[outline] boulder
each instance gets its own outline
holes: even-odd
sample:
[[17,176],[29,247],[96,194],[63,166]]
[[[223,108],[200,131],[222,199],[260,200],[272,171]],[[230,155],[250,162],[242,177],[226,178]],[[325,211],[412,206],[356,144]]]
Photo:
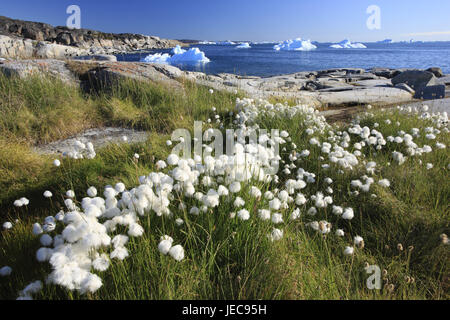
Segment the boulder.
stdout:
[[392,87],[371,87],[373,88],[356,89],[351,91],[333,92],[323,92],[319,93],[318,98],[322,105],[336,106],[341,105],[350,105],[381,104],[385,105],[411,101],[413,97],[412,94],[404,90]]
[[420,88],[436,84],[436,78],[433,73],[426,71],[413,70],[409,71],[405,71],[394,77],[391,81],[394,86],[401,83],[404,83],[408,85],[416,91]]
[[49,59],[43,60],[35,59],[33,60],[21,60],[17,61],[13,60],[5,60],[0,66],[0,71],[7,76],[17,76],[22,78],[27,77],[31,75],[40,75],[46,74],[56,78],[60,79],[65,82],[74,84],[78,84],[78,79],[74,75],[67,67],[66,61]]
[[445,92],[446,88],[445,85],[431,85],[433,86],[428,86],[420,88],[421,89],[416,90],[416,93],[414,97],[417,99],[432,100],[437,99],[441,99],[445,98],[446,93]]
[[84,56],[73,58],[76,60],[85,60],[102,61],[117,62],[117,57],[113,55],[102,54],[98,54],[96,55]]
[[441,68],[437,67],[433,67],[426,70],[427,71],[432,73],[438,78],[440,78],[444,76],[443,72],[442,72]]
[[396,69],[382,68],[372,68],[371,72],[377,76],[382,77],[389,79],[391,79],[401,73],[401,71]]

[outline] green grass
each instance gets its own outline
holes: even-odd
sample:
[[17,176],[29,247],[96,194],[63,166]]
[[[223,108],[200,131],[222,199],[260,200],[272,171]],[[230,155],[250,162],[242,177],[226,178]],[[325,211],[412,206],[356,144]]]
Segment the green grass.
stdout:
[[[324,237],[304,225],[310,218],[304,214],[308,207],[301,208],[303,213],[300,221],[288,221],[289,209],[284,211],[283,240],[272,243],[267,237],[273,225],[256,218],[258,209],[267,204],[266,200],[256,200],[248,195],[248,185],[239,194],[245,201],[252,218],[245,222],[229,218],[229,213],[236,210],[228,202],[208,213],[196,216],[174,207],[174,215],[185,220],[182,228],[167,219],[148,214],[140,221],[146,232],[142,238],[131,238],[128,246],[131,256],[121,262],[115,261],[108,270],[99,274],[105,284],[94,294],[80,295],[49,284],[34,298],[43,299],[449,299],[448,247],[440,242],[440,234],[449,232],[449,204],[450,192],[448,163],[449,149],[434,151],[419,158],[411,158],[401,167],[394,164],[390,155],[395,148],[388,147],[377,153],[367,151],[366,158],[377,162],[376,180],[387,177],[392,185],[386,189],[374,184],[370,193],[355,197],[348,194],[350,181],[366,173],[362,167],[341,176],[335,168],[325,171],[319,167],[328,161],[316,161],[321,151],[311,146],[302,117],[289,119],[261,118],[257,121],[262,128],[288,130],[298,150],[311,149],[311,156],[300,164],[305,170],[316,173],[317,184],[307,190],[312,194],[321,189],[324,177],[333,178],[334,204],[355,208],[355,217],[351,222],[333,221],[333,231],[341,227],[346,230],[346,237],[341,239],[331,235]],[[50,269],[49,264],[36,262],[35,253],[40,246],[38,237],[31,234],[32,224],[58,212],[63,203],[65,191],[72,188],[81,199],[89,186],[95,186],[100,192],[104,186],[121,181],[128,187],[138,185],[138,177],[155,170],[156,161],[167,157],[170,151],[165,142],[175,128],[192,129],[193,121],[212,117],[211,107],[215,107],[224,118],[234,107],[236,95],[217,91],[211,95],[207,88],[183,82],[184,92],[176,92],[160,84],[125,81],[110,89],[103,89],[88,94],[62,83],[41,78],[9,79],[0,76],[0,190],[1,222],[19,220],[10,231],[0,231],[0,266],[9,265],[14,270],[10,277],[0,277],[0,299],[15,299],[27,284],[35,280],[44,280]],[[64,160],[59,169],[51,165],[53,157],[36,155],[30,148],[33,144],[61,139],[90,127],[103,125],[122,126],[146,130],[151,133],[148,141],[137,144],[111,145],[102,149],[93,160]],[[408,132],[414,127],[424,129],[429,123],[396,112],[389,114],[376,111],[374,117],[362,119],[361,126],[378,122],[385,137],[400,130]],[[159,253],[157,247],[160,235],[170,234],[185,249],[186,257],[181,263]],[[364,269],[366,263],[378,265],[388,273],[382,284],[393,284],[395,289],[369,290],[366,286],[367,275]],[[352,257],[344,256],[343,249],[357,233],[364,238],[366,246]],[[14,208],[12,202],[22,196],[31,199],[28,208]],[[401,123],[399,127],[383,124],[386,117]],[[320,219],[332,221],[332,213],[328,208]],[[442,133],[439,140],[448,146],[450,141],[448,134]],[[44,199],[42,195],[46,189],[54,193],[52,200]],[[259,185],[262,190],[273,189],[276,185]],[[424,167],[428,161],[435,165],[430,171]],[[133,153],[141,154],[138,162],[133,160]],[[404,251],[396,249],[399,242],[403,245]],[[290,148],[281,154],[285,159]],[[327,138],[326,133],[315,137]]]

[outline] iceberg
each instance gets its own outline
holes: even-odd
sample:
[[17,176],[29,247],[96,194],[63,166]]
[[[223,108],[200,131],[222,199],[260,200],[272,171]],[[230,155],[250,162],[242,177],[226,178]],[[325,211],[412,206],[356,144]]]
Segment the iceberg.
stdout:
[[353,43],[349,40],[347,39],[335,44],[330,46],[331,48],[340,49],[350,49],[348,48],[360,49],[367,48],[364,44],[360,43]]
[[184,63],[188,64],[197,63],[207,63],[211,61],[206,57],[204,52],[201,51],[197,48],[191,48],[187,50],[182,49],[178,44],[176,47],[172,49],[172,57],[167,53],[162,54],[158,53],[149,55],[142,59],[141,58],[141,62],[153,63],[172,64],[177,64]]
[[389,44],[393,43],[393,40],[391,39],[386,39],[384,40],[376,42],[378,43]]
[[206,45],[216,45],[216,42],[210,41],[205,41],[207,40],[203,41],[202,41],[197,44]]
[[310,40],[303,40],[300,38],[295,39],[287,40],[274,46],[273,48],[278,51],[282,50],[291,51],[291,50],[296,51],[308,51],[313,50],[317,48],[317,46],[313,45]]
[[237,44],[231,41],[220,41],[222,42],[217,42],[217,45],[234,45]]
[[242,43],[235,47],[237,49],[247,49],[251,48],[251,47],[249,43],[244,43],[246,42]]
[[187,51],[183,49],[179,46],[181,45],[175,45],[177,46],[173,48],[171,52],[173,54],[182,54],[186,52]]

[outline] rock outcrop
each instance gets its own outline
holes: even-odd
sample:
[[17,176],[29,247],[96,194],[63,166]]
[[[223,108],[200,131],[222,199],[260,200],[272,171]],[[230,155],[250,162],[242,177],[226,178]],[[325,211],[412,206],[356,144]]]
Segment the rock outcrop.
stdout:
[[[183,71],[173,66],[160,64],[133,62],[104,61],[80,60],[29,59],[21,61],[6,60],[0,62],[0,71],[8,75],[14,74],[21,76],[45,72],[73,83],[90,86],[107,85],[119,79],[127,78],[165,83],[176,90],[183,90],[182,80],[189,80],[219,90],[227,90],[232,92],[238,90],[253,98],[262,98],[277,97],[281,100],[294,100],[298,103],[312,106],[321,107],[372,105],[390,105],[416,101],[413,96],[421,93],[421,99],[440,99],[448,96],[446,88],[450,85],[450,77],[445,76],[439,79],[434,86],[433,74],[429,73],[407,73],[403,76],[402,81],[393,86],[392,80],[361,69],[337,69],[301,72],[264,78],[252,76],[241,76],[230,74],[209,75],[199,72]],[[415,86],[416,90],[410,87],[414,84],[421,84]],[[399,71],[400,77],[404,71]],[[415,74],[420,75],[414,79]]]
[[85,55],[114,54],[129,52],[140,50],[169,48],[178,45],[185,45],[181,42],[176,40],[160,39],[159,37],[125,33],[121,34],[106,33],[87,29],[69,29],[66,27],[54,27],[49,24],[11,19],[0,15],[0,57],[23,58],[31,58],[35,57],[46,58],[55,58],[79,56]]

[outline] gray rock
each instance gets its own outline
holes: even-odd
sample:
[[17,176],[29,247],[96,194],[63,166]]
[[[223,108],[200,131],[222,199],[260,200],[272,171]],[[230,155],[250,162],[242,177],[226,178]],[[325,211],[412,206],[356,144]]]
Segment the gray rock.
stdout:
[[[77,140],[85,143],[90,142],[94,144],[94,148],[101,148],[112,143],[117,144],[142,142],[147,140],[149,136],[148,132],[132,130],[131,129],[106,127],[102,128],[90,129],[73,137],[63,140],[53,142],[48,144],[35,147],[36,151],[41,154],[50,154],[67,153],[73,151],[73,146]],[[123,142],[122,137],[127,136],[127,142]]]
[[98,55],[83,56],[77,57],[74,59],[79,60],[89,60],[100,61],[104,61],[117,62],[117,57],[113,55],[101,54],[96,54]]
[[383,68],[374,68],[370,71],[377,76],[382,77],[389,79],[390,79],[400,74],[402,72],[400,71],[395,69]]
[[419,99],[432,100],[445,98],[445,89],[446,89],[445,85],[431,85],[433,86],[429,86],[423,87],[417,90],[416,91],[414,98]]
[[408,85],[416,91],[421,88],[427,86],[436,84],[436,78],[433,73],[426,71],[419,71],[413,70],[415,71],[407,71],[403,72],[396,76],[392,79],[392,83],[394,86],[400,83],[404,83]]
[[404,83],[399,83],[395,85],[395,87],[401,89],[405,90],[410,93],[414,95],[415,95],[415,89],[414,91],[411,87]]
[[443,77],[444,75],[441,68],[437,67],[433,67],[426,70],[427,71],[432,73],[438,78]]
[[334,92],[319,93],[317,99],[324,105],[329,105],[333,106],[342,105],[354,105],[377,104],[391,104],[410,101],[412,100],[412,95],[408,92],[404,90],[392,87],[371,87],[373,88],[357,89],[352,91]]
[[13,60],[9,60],[3,61],[3,64],[0,64],[0,71],[7,76],[12,76],[27,77],[33,75],[47,74],[54,77],[62,80],[65,82],[73,84],[78,84],[78,80],[72,72],[68,69],[65,61],[49,59],[45,60],[36,59],[34,60],[21,60],[17,61]]
[[437,79],[437,82],[436,80],[437,84],[439,84],[450,85],[450,76],[447,75],[447,76],[442,77]]

